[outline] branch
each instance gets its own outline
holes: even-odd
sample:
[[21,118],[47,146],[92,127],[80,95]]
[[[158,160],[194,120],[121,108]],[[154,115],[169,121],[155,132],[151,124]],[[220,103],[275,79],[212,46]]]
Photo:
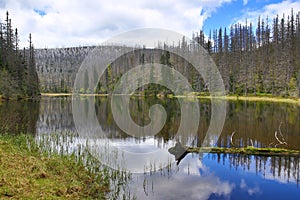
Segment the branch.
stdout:
[[275,131],[274,135],[276,139],[279,143],[274,146],[277,147],[279,145],[283,145],[283,144],[287,145],[288,144],[284,141],[279,140],[279,138],[277,136],[277,131]]
[[282,121],[279,126],[279,132],[284,143],[285,142],[286,143],[282,133],[281,130]]
[[232,132],[230,141],[232,146],[235,147],[236,147],[233,143],[233,137],[235,133],[235,132],[236,131]]
[[250,138],[251,146],[254,147],[253,142],[252,138],[251,140]]

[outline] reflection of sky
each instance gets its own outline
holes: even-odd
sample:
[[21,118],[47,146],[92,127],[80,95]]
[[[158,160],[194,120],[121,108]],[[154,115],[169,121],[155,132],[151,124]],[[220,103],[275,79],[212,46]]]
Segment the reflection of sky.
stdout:
[[[296,170],[297,166],[293,166],[294,164],[292,161],[289,169],[286,165],[286,169],[284,169],[284,159],[282,159],[281,167],[281,171],[278,175],[279,167],[277,163],[275,167],[271,165],[271,160],[270,156],[266,162],[265,170],[262,172],[256,172],[256,167],[255,156],[251,156],[251,160],[249,164],[249,170],[247,165],[247,167],[245,166],[248,164],[240,165],[238,166],[236,172],[251,174],[258,176],[263,179],[270,180],[280,183],[286,184],[288,183],[292,184],[296,184],[296,181],[292,175],[297,173]],[[229,160],[230,159],[226,158],[224,163],[225,167],[230,165]],[[273,167],[273,171],[275,171],[275,177],[271,169]],[[210,159],[208,159],[207,162],[210,162]],[[245,170],[247,171],[244,171],[244,168],[248,168],[246,169]],[[290,175],[289,177],[288,173],[289,171]],[[211,153],[211,157],[213,157],[212,155]],[[298,168],[300,168],[299,164]]]
[[[274,176],[271,170],[271,162],[269,158],[266,163],[265,170],[261,171],[256,171],[255,157],[251,156],[249,167],[245,164],[232,165],[228,155],[223,158],[218,163],[216,154],[209,154],[200,161],[198,154],[189,154],[180,162],[179,166],[175,165],[174,160],[170,160],[171,164],[171,168],[165,168],[160,171],[157,167],[155,173],[134,175],[131,187],[132,192],[140,199],[286,199],[299,199],[300,195],[300,189],[292,177],[287,182],[287,170],[290,170],[290,176],[295,175],[297,166],[290,166],[290,168],[285,170],[282,169],[280,174],[278,174],[278,166],[274,167],[276,172]],[[153,138],[148,138],[143,142],[139,142],[129,139],[127,141],[115,140],[114,145],[120,147],[132,152],[131,157],[127,157],[127,161],[131,159],[129,167],[137,167],[135,170],[145,169],[139,164],[147,163],[145,153],[141,153],[139,158],[135,153],[139,148],[148,147],[142,151],[151,151],[159,142]],[[79,144],[84,146],[87,141],[83,139],[75,138],[71,139],[63,139],[58,137],[59,142],[51,142],[52,149],[56,149],[60,151],[62,147],[70,153],[76,150]],[[159,160],[159,157],[169,156],[174,159],[174,156],[169,154],[165,148],[165,155],[161,154],[155,158]],[[37,141],[42,141],[42,136],[38,135]],[[99,148],[97,152],[102,152]],[[105,154],[107,158],[110,154]],[[156,162],[158,168],[160,164]],[[173,144],[169,143],[166,147]],[[102,142],[98,140],[96,143]]]
[[173,166],[172,169],[172,175],[168,177],[167,169],[164,169],[163,172],[158,172],[154,175],[146,177],[142,175],[133,177],[137,180],[133,186],[134,192],[137,195],[138,199],[208,199],[213,193],[218,197],[226,198],[229,197],[235,185],[227,181],[223,181],[218,177],[213,174],[195,155],[189,154],[181,163],[179,167]]
[[116,146],[124,151],[126,151],[134,153],[146,153],[156,151],[160,148],[168,149],[176,144],[170,140],[169,142],[163,143],[165,142],[161,139],[158,139],[153,137],[149,137],[142,140],[136,140],[135,138],[117,139],[110,140],[113,145]]
[[300,193],[300,188],[297,187],[295,183],[284,183],[276,179],[270,180],[266,179],[268,173],[271,176],[269,163],[266,169],[265,178],[260,173],[256,174],[255,171],[255,166],[250,165],[251,171],[245,171],[242,166],[235,168],[230,168],[229,161],[230,160],[226,159],[224,165],[206,156],[201,162],[196,154],[188,154],[182,161],[179,166],[173,166],[169,174],[167,169],[145,177],[141,175],[139,176],[134,176],[134,182],[132,186],[133,193],[136,193],[138,199],[299,199]]
[[[211,157],[205,157],[203,162],[215,175],[219,177],[223,180],[226,180],[233,184],[237,185],[232,192],[230,199],[244,199],[242,200],[253,199],[293,199],[298,200],[300,196],[300,189],[295,182],[287,182],[286,178],[283,173],[279,177],[277,173],[274,178],[271,172],[271,165],[268,159],[268,161],[264,172],[256,172],[254,156],[251,157],[251,163],[249,169],[244,169],[246,166],[230,167],[228,156],[225,159],[224,165],[222,162],[218,163],[216,159],[212,159],[212,155]],[[292,174],[294,170],[290,169],[290,173]]]

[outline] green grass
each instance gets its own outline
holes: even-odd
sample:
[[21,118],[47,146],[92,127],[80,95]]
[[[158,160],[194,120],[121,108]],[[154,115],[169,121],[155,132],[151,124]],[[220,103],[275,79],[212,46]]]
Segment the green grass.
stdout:
[[70,156],[54,155],[48,156],[39,150],[32,137],[21,135],[18,136],[2,135],[0,137],[0,198],[3,199],[9,198],[18,199],[106,199],[106,194],[110,191],[109,178],[103,173],[99,173],[88,170],[86,168],[82,163],[76,161],[75,156]]

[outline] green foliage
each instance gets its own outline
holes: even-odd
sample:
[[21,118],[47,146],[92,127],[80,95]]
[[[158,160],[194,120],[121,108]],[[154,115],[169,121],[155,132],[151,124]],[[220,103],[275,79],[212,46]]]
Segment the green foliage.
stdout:
[[289,96],[297,96],[297,91],[298,93],[297,88],[298,90],[297,85],[297,81],[295,77],[292,77],[289,82]]
[[7,99],[10,98],[14,98],[35,97],[39,95],[39,86],[38,77],[36,72],[35,65],[34,50],[32,42],[31,33],[29,36],[29,49],[25,49],[22,51],[19,50],[18,43],[18,33],[17,29],[13,32],[8,12],[7,11],[6,23],[0,23],[0,71],[0,95]]

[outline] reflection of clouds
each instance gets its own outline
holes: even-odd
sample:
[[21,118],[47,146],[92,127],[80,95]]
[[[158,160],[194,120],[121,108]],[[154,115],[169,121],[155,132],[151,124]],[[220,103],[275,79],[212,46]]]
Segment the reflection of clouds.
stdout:
[[240,188],[247,191],[247,193],[251,196],[253,195],[261,192],[259,187],[258,186],[252,187],[252,188],[247,185],[245,180],[243,179],[242,179],[240,184]]
[[203,171],[207,171],[208,170],[204,164],[203,166],[203,163],[198,159],[194,160],[192,162],[184,163],[182,167],[182,171],[186,174],[191,175],[196,175],[201,176],[202,173],[203,175]]
[[[171,169],[166,168],[165,167],[161,173],[158,171],[150,176],[144,176],[144,174],[133,175],[133,182],[131,188],[132,192],[140,199],[207,199],[212,195],[216,196],[229,197],[235,185],[227,181],[223,181],[211,172],[210,169],[201,162],[196,154],[188,154],[182,161],[179,166],[180,167],[175,166],[173,155],[170,155],[166,149],[166,156],[171,156],[169,161],[173,163]],[[109,162],[111,166],[118,168],[123,164],[124,158],[118,156],[111,152],[107,152],[107,149],[98,149],[105,146],[104,144],[100,145],[101,142],[106,143],[101,140],[88,141],[82,138],[74,137],[73,138],[60,136],[58,137],[51,137],[51,133],[44,136],[50,140],[50,149],[55,149],[59,152],[62,150],[71,153],[77,151],[80,145],[82,152],[88,143],[90,151],[95,151],[93,155],[105,163]],[[138,157],[138,155],[132,153],[132,158],[126,157],[126,165],[130,164],[129,168],[137,167],[136,171],[140,170],[141,166],[140,165],[144,163],[148,163],[145,156]],[[43,134],[36,138],[38,142],[49,141],[43,139]],[[153,144],[154,140],[149,139],[144,142],[144,144]],[[125,145],[125,142],[116,141],[115,145]],[[156,160],[164,156],[161,152],[156,159]],[[154,163],[158,169],[160,163]]]
[[[167,177],[156,174],[146,178],[147,185],[145,187],[145,191],[143,188],[143,184],[145,181],[142,176],[135,177],[142,180],[139,184],[138,180],[132,188],[136,190],[133,192],[137,195],[138,199],[204,199],[208,199],[211,195],[218,196],[229,197],[231,193],[235,186],[227,181],[223,181],[218,177],[213,174],[196,156],[194,158],[192,154],[188,154],[186,158],[183,159],[179,167],[177,172],[170,177]],[[171,169],[176,172],[176,166]]]

